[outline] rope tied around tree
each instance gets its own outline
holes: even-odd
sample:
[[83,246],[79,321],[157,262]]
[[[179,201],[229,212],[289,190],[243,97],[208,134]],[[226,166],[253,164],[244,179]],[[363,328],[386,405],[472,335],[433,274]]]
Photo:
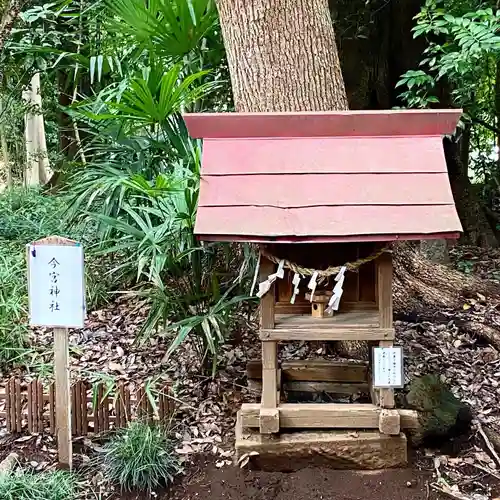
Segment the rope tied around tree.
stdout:
[[391,247],[385,247],[379,250],[378,250],[366,257],[357,259],[356,261],[346,263],[342,265],[328,267],[327,269],[321,270],[314,269],[302,266],[298,264],[271,254],[264,245],[260,245],[260,254],[275,264],[278,264],[283,261],[284,263],[284,267],[294,272],[303,276],[311,276],[316,273],[316,275],[319,279],[319,281],[323,281],[332,276],[338,274],[340,270],[344,267],[349,271],[356,271],[363,265],[376,259],[385,253],[392,253]]

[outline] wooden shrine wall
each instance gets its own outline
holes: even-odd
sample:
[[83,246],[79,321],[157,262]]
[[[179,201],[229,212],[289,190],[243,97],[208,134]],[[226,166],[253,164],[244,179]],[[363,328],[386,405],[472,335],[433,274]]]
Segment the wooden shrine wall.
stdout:
[[[374,243],[359,243],[323,244],[275,244],[267,246],[268,251],[278,258],[284,258],[305,267],[316,269],[325,269],[330,266],[338,266],[370,255],[379,247]],[[344,292],[341,302],[340,309],[349,308],[353,303],[374,305],[376,301],[376,271],[375,260],[361,266],[358,272],[347,272],[344,284]],[[286,269],[284,279],[277,280],[275,288],[276,314],[306,314],[310,312],[310,303],[304,298],[307,290],[308,277],[301,282],[300,293],[294,304],[289,304],[293,289],[292,282],[294,272]],[[320,286],[330,290],[334,287],[334,276]]]

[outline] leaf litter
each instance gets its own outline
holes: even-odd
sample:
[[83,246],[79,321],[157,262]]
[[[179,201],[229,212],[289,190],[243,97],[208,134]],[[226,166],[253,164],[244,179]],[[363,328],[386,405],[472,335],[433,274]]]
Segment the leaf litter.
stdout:
[[[90,313],[85,330],[70,332],[72,377],[97,378],[104,375],[136,385],[152,377],[172,385],[179,404],[175,433],[178,443],[177,450],[187,461],[200,454],[212,456],[217,468],[232,465],[235,415],[242,402],[254,402],[257,395],[246,387],[246,361],[260,358],[260,347],[255,334],[257,328],[255,312],[250,318],[241,316],[234,336],[237,340],[229,341],[222,349],[219,361],[219,371],[215,378],[200,376],[198,359],[195,350],[188,340],[170,357],[166,356],[170,340],[160,335],[143,343],[137,342],[137,335],[147,313],[147,304],[128,298],[121,298],[110,306]],[[425,450],[419,454],[417,466],[433,470],[432,488],[451,498],[478,500],[500,497],[500,464],[496,463],[491,448],[478,430],[484,428],[500,435],[500,355],[494,348],[463,332],[451,317],[448,324],[395,322],[397,344],[403,346],[405,355],[405,381],[427,373],[437,373],[449,385],[456,396],[471,406],[477,423],[474,434],[458,452],[442,454],[435,450]],[[20,451],[21,462],[37,471],[54,466],[57,456],[53,437],[46,435],[14,437],[6,434],[4,418],[0,423],[0,458],[13,450]],[[327,358],[334,359],[315,343],[291,342],[279,349],[281,359]],[[42,329],[32,331],[32,345],[38,352],[37,362],[42,366],[50,366],[52,362],[52,332]],[[87,463],[97,444],[89,445],[90,437],[75,440],[76,463]],[[479,270],[477,274],[494,279],[500,278],[500,254],[494,257],[494,276],[487,275],[486,256],[468,257]],[[483,296],[467,302],[470,307],[463,313],[487,314],[487,309],[498,305],[488,304]],[[91,478],[93,492],[98,489],[104,499],[111,493],[98,473]],[[245,467],[252,458],[250,454],[240,458],[239,467]],[[18,370],[3,376],[35,376]],[[4,411],[4,400],[0,404],[0,411]]]

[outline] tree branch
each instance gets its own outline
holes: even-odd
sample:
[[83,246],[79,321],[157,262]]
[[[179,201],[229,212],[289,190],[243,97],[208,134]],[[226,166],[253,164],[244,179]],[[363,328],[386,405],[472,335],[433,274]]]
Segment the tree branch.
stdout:
[[500,129],[492,125],[481,119],[471,117],[471,122],[480,125],[493,132],[497,134],[500,134]]

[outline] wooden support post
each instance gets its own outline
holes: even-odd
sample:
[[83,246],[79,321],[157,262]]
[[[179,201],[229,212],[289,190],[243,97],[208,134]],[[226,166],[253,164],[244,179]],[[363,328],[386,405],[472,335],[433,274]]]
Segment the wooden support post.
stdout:
[[278,405],[279,401],[277,388],[278,382],[277,349],[277,342],[262,342],[262,392],[260,416],[260,433],[267,434],[279,432],[279,418]]
[[[262,344],[262,393],[260,414],[259,418],[260,426],[260,432],[263,434],[279,433],[279,417],[278,406],[279,402],[278,381],[277,341],[264,341]],[[275,301],[275,288],[273,284],[268,292],[261,298],[260,307],[260,325],[261,329],[274,329]],[[274,272],[275,266],[272,262],[262,256],[260,268],[260,280],[264,281],[268,276]]]
[[56,408],[56,429],[58,448],[58,459],[61,466],[72,469],[72,449],[71,426],[71,408],[70,393],[69,360],[68,329],[64,328],[54,328],[54,335],[55,364]]
[[382,328],[392,328],[393,324],[392,283],[393,274],[392,259],[392,254],[384,253],[377,259],[378,281],[379,314],[380,326]]
[[276,408],[272,409],[268,408],[261,408],[259,418],[259,429],[261,434],[270,434],[279,432],[279,410]]
[[[393,328],[393,313],[392,290],[393,268],[392,255],[388,253],[383,253],[377,260],[377,280],[379,316],[380,328]],[[378,401],[379,405],[383,408],[395,408],[394,393],[394,389],[380,389]],[[383,340],[379,342],[379,347],[393,347],[393,340]]]

